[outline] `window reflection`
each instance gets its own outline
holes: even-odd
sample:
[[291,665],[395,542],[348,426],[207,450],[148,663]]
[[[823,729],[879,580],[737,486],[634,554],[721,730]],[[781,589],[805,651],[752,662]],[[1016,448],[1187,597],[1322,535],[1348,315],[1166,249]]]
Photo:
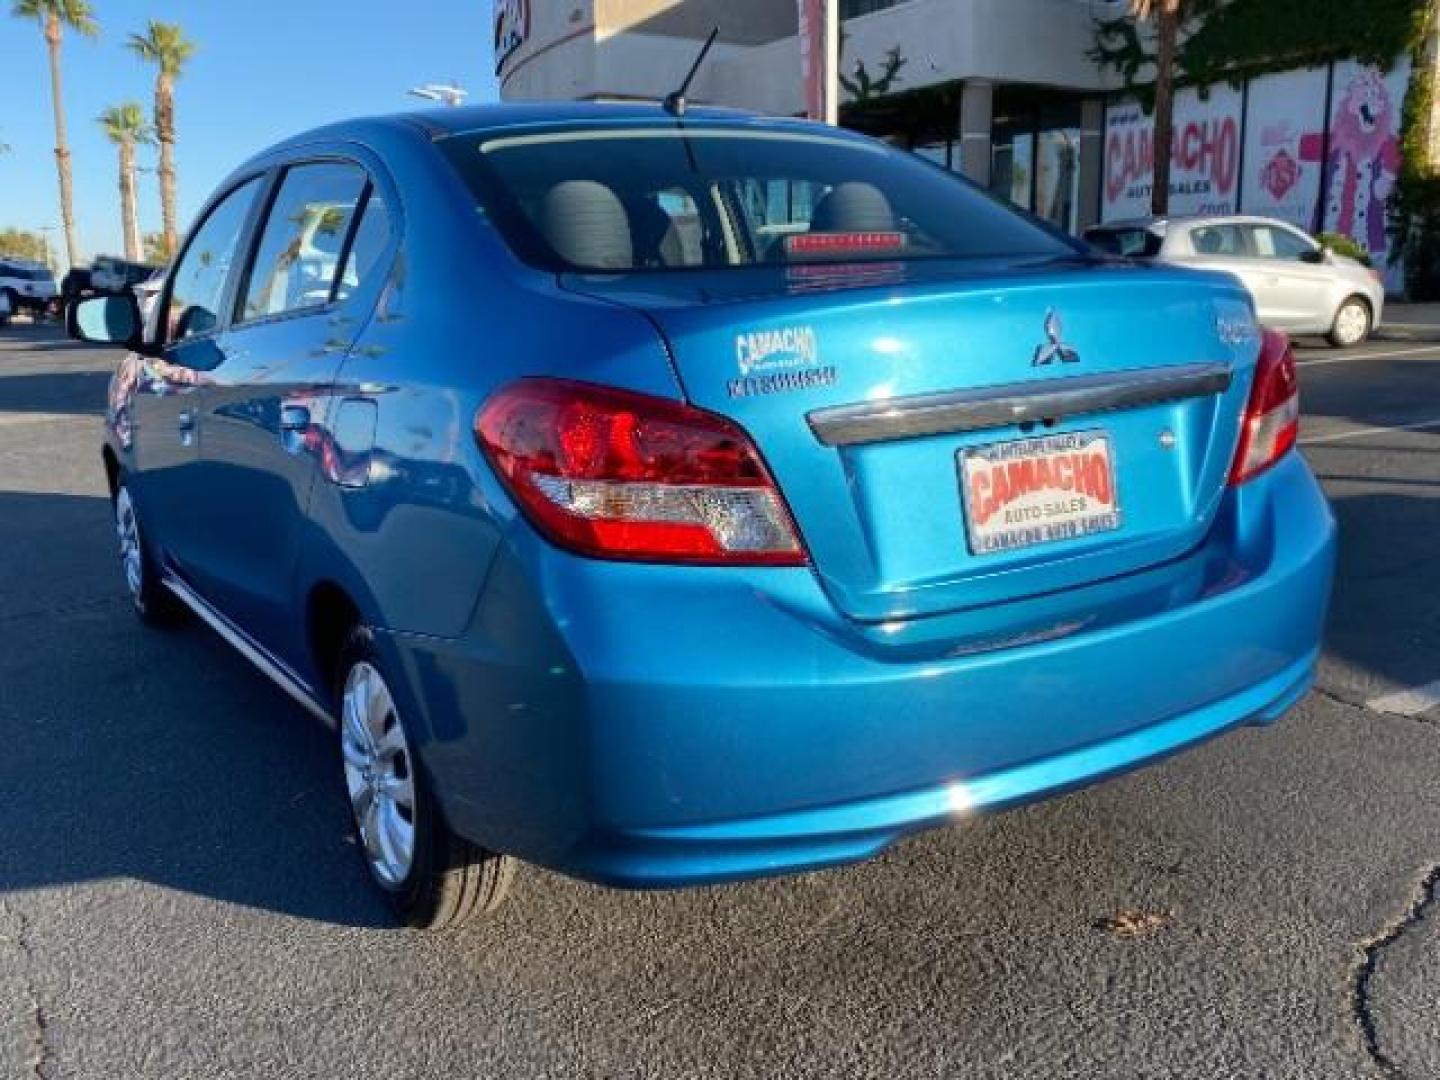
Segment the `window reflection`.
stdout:
[[250,277],[241,316],[245,320],[320,307],[329,302],[341,254],[367,178],[360,167],[339,162],[294,166],[287,171],[270,210]]

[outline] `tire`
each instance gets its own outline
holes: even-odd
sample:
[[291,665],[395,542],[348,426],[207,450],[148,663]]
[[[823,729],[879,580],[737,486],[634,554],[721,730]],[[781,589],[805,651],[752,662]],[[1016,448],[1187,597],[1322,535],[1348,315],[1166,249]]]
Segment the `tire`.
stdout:
[[368,628],[358,627],[351,634],[340,656],[334,698],[341,753],[341,771],[356,830],[358,851],[370,877],[403,925],[426,930],[451,929],[496,911],[508,895],[516,860],[480,847],[453,833],[444,821],[392,695],[389,680]]
[[159,569],[140,524],[138,511],[132,499],[126,480],[122,474],[117,484],[112,506],[115,530],[120,552],[122,572],[134,611],[140,620],[148,625],[160,627],[172,626],[184,621],[187,610],[163,584]]
[[1327,339],[1332,346],[1338,348],[1349,348],[1361,345],[1368,339],[1372,328],[1372,314],[1368,303],[1360,296],[1352,296],[1344,301],[1338,310]]

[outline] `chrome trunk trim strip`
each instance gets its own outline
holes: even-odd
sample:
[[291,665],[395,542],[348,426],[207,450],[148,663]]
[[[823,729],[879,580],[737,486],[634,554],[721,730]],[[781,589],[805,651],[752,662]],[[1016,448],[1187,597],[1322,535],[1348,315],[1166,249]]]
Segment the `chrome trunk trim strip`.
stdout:
[[806,416],[811,429],[822,444],[837,447],[864,445],[910,438],[1002,428],[1017,424],[1129,409],[1152,404],[1218,394],[1230,388],[1234,371],[1228,363],[1197,363],[1106,374],[1040,380],[972,390],[921,395],[815,410]]

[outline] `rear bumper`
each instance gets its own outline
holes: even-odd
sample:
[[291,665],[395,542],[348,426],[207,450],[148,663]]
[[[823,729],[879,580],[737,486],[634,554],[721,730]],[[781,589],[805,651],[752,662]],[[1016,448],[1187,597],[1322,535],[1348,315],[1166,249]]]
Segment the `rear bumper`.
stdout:
[[[498,562],[471,636],[460,642],[385,636],[416,692],[407,706],[424,719],[424,754],[451,825],[476,841],[587,879],[624,886],[679,886],[808,869],[867,857],[909,832],[1065,791],[1156,760],[1238,725],[1276,720],[1312,681],[1333,570],[1335,531],[1328,505],[1301,457],[1295,455],[1228,498],[1237,561],[1217,578],[1214,567],[1176,566],[1132,579],[1084,590],[1096,611],[1119,606],[1127,618],[1047,622],[1043,599],[1029,617],[1052,631],[986,648],[955,648],[944,635],[908,639],[913,628],[857,628],[839,620],[809,571],[711,572],[595,564],[538,548]],[[999,617],[980,610],[967,624]]]

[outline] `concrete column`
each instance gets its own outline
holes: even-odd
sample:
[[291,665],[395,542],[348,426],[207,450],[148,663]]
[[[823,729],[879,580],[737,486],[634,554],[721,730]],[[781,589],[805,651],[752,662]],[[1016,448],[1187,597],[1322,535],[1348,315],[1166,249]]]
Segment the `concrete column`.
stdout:
[[993,84],[983,80],[970,80],[965,83],[962,91],[960,111],[960,158],[961,172],[975,182],[987,188],[991,181],[993,120]]
[[1079,204],[1077,218],[1080,232],[1098,223],[1100,207],[1104,165],[1105,107],[1102,99],[1094,98],[1082,101],[1081,120]]

